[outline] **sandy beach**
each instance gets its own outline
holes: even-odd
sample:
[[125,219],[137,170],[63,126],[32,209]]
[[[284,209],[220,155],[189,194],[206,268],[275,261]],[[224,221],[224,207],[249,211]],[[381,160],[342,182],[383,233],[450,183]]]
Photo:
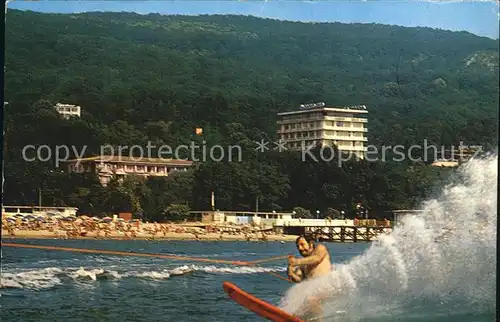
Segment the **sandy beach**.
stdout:
[[14,236],[11,236],[6,230],[2,230],[2,240],[15,239],[90,239],[113,240],[190,240],[213,241],[293,241],[298,237],[294,235],[266,235],[265,240],[262,239],[262,237],[251,234],[246,239],[244,235],[222,235],[215,233],[209,233],[197,236],[191,233],[170,233],[155,235],[144,233],[139,233],[133,237],[126,237],[123,233],[115,232],[111,233],[107,236],[100,236],[98,237],[96,233],[89,233],[84,236],[67,236],[57,235],[48,230],[28,231],[30,230],[16,230]]
[[60,220],[53,220],[49,222],[25,221],[20,220],[12,221],[3,220],[2,229],[2,239],[90,239],[113,240],[194,240],[217,241],[294,241],[297,236],[277,234],[271,230],[245,225],[204,224],[199,222],[173,223],[152,223],[136,222],[132,223],[114,222],[101,222],[87,218],[79,218],[71,222]]

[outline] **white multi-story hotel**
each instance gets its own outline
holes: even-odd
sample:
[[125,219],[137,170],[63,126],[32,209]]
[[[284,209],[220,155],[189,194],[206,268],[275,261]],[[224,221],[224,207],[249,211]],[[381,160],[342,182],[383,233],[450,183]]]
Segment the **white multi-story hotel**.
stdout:
[[134,158],[118,156],[103,156],[101,157],[92,157],[80,159],[69,160],[65,162],[67,165],[67,171],[79,173],[88,172],[93,172],[97,173],[101,184],[105,187],[109,182],[111,177],[115,176],[119,179],[123,179],[126,175],[153,176],[167,176],[174,171],[185,171],[193,165],[193,161],[170,159],[145,158],[141,160],[134,160]]
[[68,119],[71,117],[81,117],[81,107],[79,106],[69,104],[65,104],[57,103],[55,107],[56,111],[64,117],[62,118]]
[[325,107],[324,103],[311,104],[301,105],[299,110],[287,112],[278,113],[277,130],[278,138],[284,142],[287,149],[292,150],[300,150],[303,146],[308,147],[311,145],[329,146],[336,145],[340,151],[354,154],[363,159],[367,149],[367,111],[365,105],[346,107]]

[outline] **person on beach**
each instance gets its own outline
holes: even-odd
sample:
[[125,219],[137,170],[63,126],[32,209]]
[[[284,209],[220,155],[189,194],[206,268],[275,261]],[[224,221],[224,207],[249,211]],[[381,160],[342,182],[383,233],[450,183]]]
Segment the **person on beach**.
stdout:
[[[298,283],[308,279],[310,279],[326,275],[331,272],[332,266],[329,251],[323,244],[317,244],[312,236],[301,235],[296,240],[296,247],[303,258],[297,258],[290,256],[288,260],[288,277],[294,282]],[[320,301],[327,297],[326,296],[320,296],[310,297],[307,302],[308,311],[317,318],[315,321],[322,321],[321,317],[323,312]]]

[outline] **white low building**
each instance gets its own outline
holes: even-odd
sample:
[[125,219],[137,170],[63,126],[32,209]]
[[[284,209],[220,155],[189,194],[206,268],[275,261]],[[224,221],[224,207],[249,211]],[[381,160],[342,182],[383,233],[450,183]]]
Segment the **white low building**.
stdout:
[[30,215],[36,217],[42,216],[43,217],[51,216],[70,217],[75,217],[79,208],[73,207],[55,207],[33,206],[16,206],[18,205],[10,206],[7,205],[2,207],[2,215],[6,217],[19,216],[25,216]]
[[68,104],[57,103],[55,107],[56,111],[64,117],[62,118],[68,119],[71,117],[81,117],[81,107],[76,105]]
[[209,223],[222,223],[243,224],[247,224],[264,227],[273,227],[277,222],[293,220],[293,212],[249,212],[227,211],[206,211],[204,212],[191,212],[191,214],[201,216],[202,222]]
[[307,227],[312,227],[310,226],[318,227],[341,226],[354,226],[354,221],[351,219],[293,219],[289,219],[277,220],[274,226],[284,227],[284,226]]

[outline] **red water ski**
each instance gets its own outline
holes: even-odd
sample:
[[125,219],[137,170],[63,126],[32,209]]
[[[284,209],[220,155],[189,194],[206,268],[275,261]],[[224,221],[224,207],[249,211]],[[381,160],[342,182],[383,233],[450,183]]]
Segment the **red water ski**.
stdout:
[[275,306],[264,301],[242,290],[233,284],[229,282],[224,282],[223,285],[224,290],[229,296],[233,300],[237,303],[262,317],[272,321],[279,322],[304,322],[304,321],[294,316],[289,314]]

